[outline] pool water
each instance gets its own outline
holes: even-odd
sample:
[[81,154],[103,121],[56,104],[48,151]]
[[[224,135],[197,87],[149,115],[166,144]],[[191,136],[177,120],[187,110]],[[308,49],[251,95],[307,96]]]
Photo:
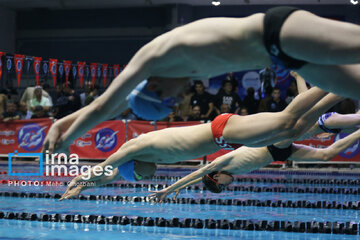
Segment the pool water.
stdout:
[[[114,216],[126,216],[131,217],[135,216],[170,219],[175,217],[181,219],[185,218],[208,219],[226,219],[230,221],[239,219],[244,220],[289,221],[293,222],[297,221],[308,222],[314,221],[325,222],[360,222],[358,214],[360,210],[348,209],[283,208],[279,207],[233,206],[202,204],[182,204],[166,203],[159,205],[148,202],[130,202],[74,199],[60,202],[56,199],[46,198],[27,198],[4,196],[0,196],[0,211],[5,212],[47,214],[70,214]],[[126,225],[94,224],[63,222],[46,222],[0,219],[0,239],[117,239],[212,239],[216,237],[216,239],[303,239],[360,239],[359,235],[284,232],[280,231],[249,231],[243,230],[203,229],[172,227],[154,227]],[[177,198],[191,198],[232,199],[283,200],[336,201],[342,203],[349,201],[358,201],[360,196],[348,194],[283,193],[275,192],[224,191],[220,194],[214,194],[205,190],[183,190]],[[84,195],[145,196],[149,194],[146,188],[133,188],[103,187],[89,190],[83,192]],[[0,184],[0,192],[39,193],[62,194],[65,190],[66,186],[14,186],[6,184]],[[274,186],[303,187],[307,184],[289,184],[234,182],[235,186]],[[189,173],[190,169],[161,169],[157,172],[161,175],[176,176],[183,176]],[[283,178],[293,177],[278,172],[271,174],[247,174],[246,177]],[[15,177],[2,174],[0,179],[50,180],[49,177]],[[357,186],[347,186],[343,184],[318,184],[314,185],[308,184],[308,187],[357,188]],[[333,176],[329,175],[321,178],[355,179],[357,176]],[[17,164],[13,169],[32,170],[31,166]],[[67,177],[53,177],[51,180],[68,181],[72,179]],[[159,184],[171,184],[173,180],[155,180]],[[7,171],[7,166],[0,163],[0,172]],[[155,182],[148,180],[142,183],[150,184]]]

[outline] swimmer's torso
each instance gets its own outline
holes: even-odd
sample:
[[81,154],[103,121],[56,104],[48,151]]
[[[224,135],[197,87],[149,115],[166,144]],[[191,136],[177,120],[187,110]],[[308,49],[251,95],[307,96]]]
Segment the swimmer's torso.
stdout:
[[212,136],[210,124],[201,124],[196,126],[186,127],[181,127],[169,128],[149,133],[143,136],[151,141],[152,145],[149,152],[138,157],[137,160],[159,163],[170,163],[198,158],[211,153],[218,151],[219,147],[214,142]]
[[150,51],[149,56],[159,56],[153,59],[150,72],[151,76],[172,77],[190,77],[195,78],[216,76],[223,73],[248,69],[256,69],[264,67],[272,63],[263,43],[263,22],[264,14],[255,14],[246,18],[209,18],[197,21],[175,29],[156,38],[145,47],[146,51]]
[[233,174],[242,174],[247,173],[265,166],[271,163],[273,159],[270,153],[267,149],[267,147],[252,148],[244,146],[218,158],[220,161],[224,158],[230,158],[230,162],[224,167],[220,170],[229,172]]

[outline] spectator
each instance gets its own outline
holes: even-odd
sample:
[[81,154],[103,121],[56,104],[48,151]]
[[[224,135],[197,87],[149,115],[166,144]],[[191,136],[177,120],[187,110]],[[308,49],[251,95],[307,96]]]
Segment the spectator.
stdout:
[[63,117],[76,111],[81,108],[81,103],[79,95],[70,87],[69,83],[67,87],[64,83],[62,91],[62,96],[59,97],[56,101],[54,116],[54,117],[58,119]]
[[229,72],[226,77],[225,79],[229,81],[231,81],[233,87],[232,91],[235,93],[238,93],[238,79],[236,77],[233,72]]
[[15,103],[11,101],[7,101],[6,107],[6,111],[2,113],[2,121],[4,122],[13,121],[11,120],[16,120],[20,119],[20,115],[17,111],[17,107]]
[[287,95],[285,100],[287,105],[298,95],[298,91],[296,81],[292,81],[288,89],[287,90]]
[[281,96],[281,92],[279,88],[274,88],[272,92],[272,97],[267,103],[267,112],[279,112],[285,109],[287,105],[285,101],[279,96]]
[[240,115],[243,116],[249,115],[248,109],[244,107],[240,107],[242,108],[239,108],[237,112],[235,113]]
[[192,107],[192,111],[190,116],[189,116],[187,120],[190,121],[199,121],[204,120],[201,116],[201,107],[198,105],[196,105]]
[[224,103],[224,105],[223,103],[220,107],[220,111],[219,114],[228,113],[232,112],[230,110],[230,109],[229,105]]
[[90,94],[92,90],[92,85],[91,81],[85,81],[85,87],[84,85],[85,90],[84,92],[80,94],[81,106],[84,107],[85,105],[85,101],[88,97]]
[[191,99],[195,92],[191,91],[191,88],[187,88],[182,95],[183,99],[183,100],[177,107],[175,112],[178,112],[181,118],[185,120],[186,120],[189,115],[190,115],[192,110],[191,105]]
[[30,109],[33,113],[32,118],[36,118],[47,117],[49,116],[49,112],[52,106],[51,102],[50,102],[49,98],[42,96],[42,87],[40,86],[36,86],[34,89],[33,97],[30,101]]
[[19,105],[19,109],[20,119],[31,119],[32,115],[32,112],[28,110],[27,106],[24,102],[20,102]]
[[[35,87],[27,87],[22,96],[20,100],[20,102],[22,102],[26,104],[29,110],[30,110],[30,102],[34,97],[34,93]],[[47,92],[42,89],[42,96],[48,98],[51,106],[53,105],[53,104],[52,100],[50,96]]]
[[116,117],[116,120],[137,120],[137,116],[131,111],[133,110],[129,108],[127,109],[120,114],[120,115]]
[[215,98],[216,99],[215,104],[215,109],[218,115],[220,114],[220,106],[226,103],[229,107],[229,111],[230,113],[234,113],[236,109],[240,106],[241,102],[239,95],[233,92],[233,87],[232,82],[228,80],[224,80],[222,85],[222,91],[219,91]]
[[85,99],[85,105],[88,105],[99,96],[99,86],[97,85],[95,85],[94,88],[93,87],[89,94]]
[[260,81],[262,84],[262,92],[268,92],[270,87],[270,89],[275,86],[276,80],[276,75],[275,71],[273,71],[270,67],[266,67],[266,68],[260,71],[259,73],[259,77]]
[[213,114],[214,109],[213,96],[204,90],[204,86],[202,82],[203,81],[195,81],[194,85],[195,93],[191,98],[191,105],[193,108],[196,104],[200,106],[201,113],[200,118],[203,119],[210,119],[210,120],[214,117]]
[[253,87],[249,87],[247,90],[247,95],[244,99],[243,104],[243,108],[246,108],[248,112],[248,114],[254,114],[258,112],[259,104],[260,101],[259,100],[255,98],[255,91]]
[[6,90],[2,90],[0,94],[0,116],[2,116],[2,115],[5,111],[5,109],[8,97],[7,99],[7,97]]
[[18,90],[17,92],[18,88],[17,87],[13,87],[13,81],[8,81],[6,84],[6,89],[5,91],[7,95],[7,99],[14,102],[20,101],[18,99]]
[[168,115],[170,116],[167,116],[164,120],[164,121],[171,122],[179,122],[184,120],[180,117],[181,116],[176,115],[174,111],[173,111]]

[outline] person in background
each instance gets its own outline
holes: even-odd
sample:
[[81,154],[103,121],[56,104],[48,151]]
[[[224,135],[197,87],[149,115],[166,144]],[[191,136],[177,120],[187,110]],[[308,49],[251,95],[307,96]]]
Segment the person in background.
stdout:
[[288,89],[287,90],[285,101],[287,105],[298,95],[298,91],[296,81],[292,81]]
[[276,82],[276,75],[275,71],[273,71],[269,66],[264,69],[259,71],[259,77],[261,84],[261,92],[263,93],[267,92],[267,89],[270,88],[274,87]]
[[180,122],[184,120],[180,117],[181,116],[176,115],[174,111],[170,113],[169,116],[164,119],[164,121],[171,122]]
[[0,93],[0,115],[1,117],[3,112],[4,114],[5,110],[5,109],[7,101],[8,97],[7,99],[7,95],[5,91],[6,90],[2,90]]
[[[27,87],[22,96],[20,100],[21,103],[25,103],[27,106],[30,111],[30,102],[34,97],[34,93],[35,87]],[[43,88],[42,90],[42,96],[48,98],[51,105],[52,107],[53,103],[52,100],[48,92],[46,92]],[[45,82],[41,81],[39,86],[41,86],[45,84],[43,83]]]
[[81,108],[81,104],[79,95],[70,87],[70,84],[67,86],[63,83],[62,95],[57,99],[55,107],[54,116],[56,118],[61,118],[76,111]]
[[220,111],[218,115],[225,113],[231,113],[229,105],[224,103],[224,105],[223,103],[220,107]]
[[255,98],[255,91],[253,87],[249,87],[247,90],[247,95],[244,99],[243,104],[242,104],[244,108],[246,108],[249,114],[254,114],[258,112],[259,104],[260,101],[259,100]]
[[85,101],[90,94],[92,90],[92,85],[91,81],[85,81],[84,88],[84,92],[80,94],[81,106],[82,107],[86,106]]
[[52,105],[49,98],[42,96],[42,87],[40,86],[36,86],[34,89],[33,97],[30,101],[30,111],[34,112],[33,113],[32,118],[36,118],[49,117],[49,113],[51,109]]
[[179,116],[186,121],[188,116],[191,114],[192,110],[191,103],[191,99],[194,94],[194,93],[191,89],[191,87],[187,87],[183,93],[181,95],[183,100],[182,101],[176,108],[175,112],[179,113]]
[[201,118],[201,107],[198,105],[196,105],[192,107],[192,112],[190,116],[189,116],[187,120],[190,121],[198,121],[205,120]]
[[88,105],[97,98],[98,98],[99,94],[99,86],[97,85],[95,85],[91,90],[89,94],[85,99],[85,105]]
[[23,102],[19,102],[19,109],[20,119],[31,119],[32,115],[32,112],[28,110],[27,105]]
[[233,86],[231,81],[229,80],[224,80],[222,86],[222,91],[217,92],[219,93],[215,96],[215,110],[218,116],[221,112],[220,108],[223,104],[227,104],[229,107],[229,112],[234,113],[236,110],[241,104],[241,100],[238,94],[233,92]]
[[115,118],[115,120],[136,120],[138,119],[136,115],[135,115],[131,109],[132,108],[128,108]]
[[249,115],[248,109],[246,107],[242,107],[238,109],[237,110],[235,113],[241,116],[244,116]]
[[201,113],[200,118],[208,120],[209,118],[210,120],[213,118],[214,104],[213,100],[213,96],[207,92],[206,92],[202,81],[197,80],[194,83],[195,94],[191,97],[191,105],[193,108],[196,104],[200,106]]
[[267,112],[279,112],[285,109],[287,105],[285,101],[286,100],[281,99],[281,92],[279,88],[275,87],[272,92],[272,97],[267,103]]
[[16,120],[20,119],[20,115],[18,111],[17,112],[17,107],[15,103],[11,101],[7,101],[6,107],[6,111],[2,113],[2,121],[4,122],[13,121],[11,120]]
[[225,79],[231,82],[233,87],[232,91],[235,93],[238,93],[238,80],[233,72],[229,72],[226,77]]

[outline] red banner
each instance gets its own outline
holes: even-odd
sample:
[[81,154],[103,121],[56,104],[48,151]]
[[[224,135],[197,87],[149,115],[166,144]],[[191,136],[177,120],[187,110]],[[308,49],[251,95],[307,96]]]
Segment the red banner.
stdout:
[[58,60],[56,59],[49,59],[49,63],[50,71],[51,74],[53,79],[53,83],[54,87],[56,86],[57,70],[57,64]]
[[144,121],[136,120],[132,120],[127,123],[127,140],[129,140],[135,138],[144,133],[150,132],[155,130],[154,122]]
[[108,64],[102,64],[102,70],[104,85],[105,88],[106,86],[107,80],[108,68]]
[[48,118],[43,119],[25,120],[16,120],[4,123],[5,122],[0,122],[0,153],[3,154],[13,153],[16,149],[19,152],[39,153],[42,149],[42,145],[46,135],[52,123],[52,121]]
[[80,82],[80,87],[83,87],[84,73],[85,62],[78,62],[78,74]]
[[120,65],[118,64],[114,64],[113,67],[113,75],[115,79],[120,72]]
[[17,78],[18,86],[20,86],[21,77],[23,66],[24,59],[25,57],[24,55],[16,54],[15,53],[14,58],[15,66]]
[[108,121],[99,124],[95,127],[90,130],[80,138],[76,139],[70,147],[70,153],[76,153],[80,158],[95,159],[105,159],[118,150],[121,145],[125,143],[125,124],[121,121]]
[[95,83],[96,73],[97,64],[95,63],[90,63],[90,74],[92,82],[92,86],[94,87]]
[[68,82],[71,68],[71,65],[72,61],[66,60],[63,61],[64,65],[65,76],[66,82],[66,86],[68,86]]
[[40,73],[40,69],[41,65],[42,57],[33,57],[34,63],[33,63],[35,75],[36,81],[36,83],[37,87],[39,85]]
[[1,81],[2,73],[2,56],[5,55],[5,52],[0,52],[0,79]]
[[[94,159],[105,159],[113,153],[117,151],[121,145],[125,142],[125,134],[127,126],[127,136],[128,140],[135,138],[142,134],[155,130],[155,125],[157,130],[163,129],[169,127],[178,127],[189,126],[199,124],[199,122],[156,122],[131,120],[126,125],[121,121],[109,121],[101,123],[76,140],[70,147],[70,152],[78,154],[79,158]],[[37,119],[35,120],[17,120],[9,122],[0,122],[0,154],[7,154],[16,151],[20,152],[40,152],[45,136],[51,125],[51,119]],[[332,161],[349,162],[360,162],[360,139],[342,153],[338,154]],[[338,140],[347,136],[341,133],[327,138],[321,138],[313,137],[310,139],[298,142],[298,143],[318,148],[325,148]],[[213,154],[207,155],[207,160],[211,161],[224,154],[230,152],[225,150],[221,150]]]

